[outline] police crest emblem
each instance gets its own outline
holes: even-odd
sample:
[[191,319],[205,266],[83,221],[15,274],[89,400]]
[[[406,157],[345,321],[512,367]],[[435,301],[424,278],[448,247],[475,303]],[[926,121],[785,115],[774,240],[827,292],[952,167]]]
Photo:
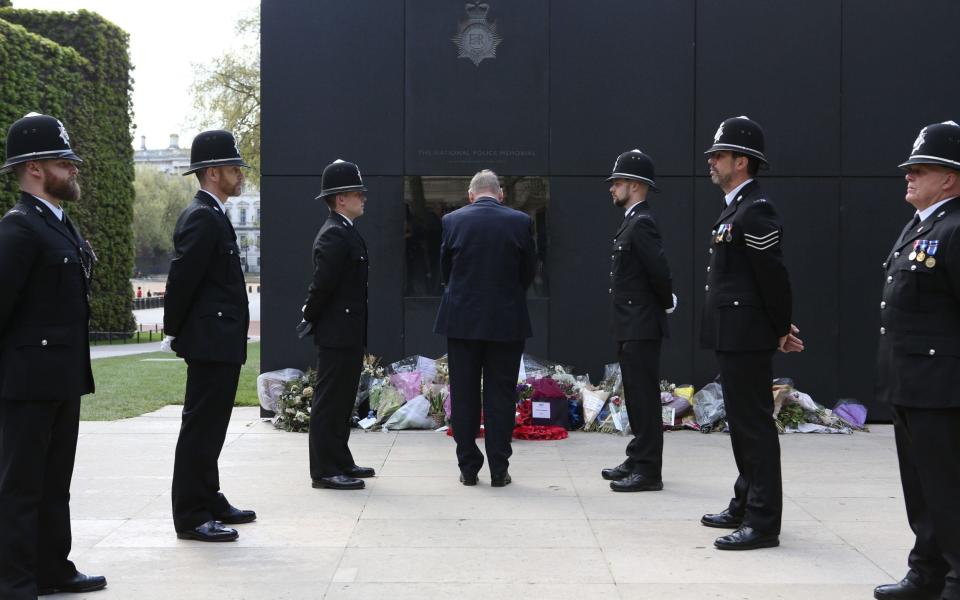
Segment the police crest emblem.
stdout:
[[927,127],[924,127],[919,134],[914,143],[912,150],[912,154],[916,154],[925,142],[925,138],[927,130]]
[[483,59],[492,59],[496,57],[496,47],[502,42],[502,38],[497,32],[496,23],[487,22],[487,14],[489,10],[489,5],[481,2],[469,2],[464,6],[469,19],[459,22],[459,32],[451,39],[459,51],[458,58],[466,58],[471,60],[477,67]]

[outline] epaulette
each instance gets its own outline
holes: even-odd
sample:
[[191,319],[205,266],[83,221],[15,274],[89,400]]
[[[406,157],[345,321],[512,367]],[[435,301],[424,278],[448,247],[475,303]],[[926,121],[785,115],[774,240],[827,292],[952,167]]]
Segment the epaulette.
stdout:
[[764,198],[760,198],[755,200],[754,199],[754,203],[764,203],[768,201]]
[[26,216],[26,212],[16,207],[11,209],[2,217],[5,218],[11,215],[17,215]]

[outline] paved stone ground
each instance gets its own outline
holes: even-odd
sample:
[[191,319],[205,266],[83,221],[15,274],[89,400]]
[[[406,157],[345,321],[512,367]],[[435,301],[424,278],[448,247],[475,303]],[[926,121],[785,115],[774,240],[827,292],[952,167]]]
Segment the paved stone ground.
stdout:
[[259,521],[239,527],[240,541],[224,545],[176,540],[171,524],[169,488],[180,407],[171,407],[124,422],[82,422],[72,500],[75,562],[83,572],[107,575],[109,589],[82,597],[98,599],[418,599],[432,598],[537,600],[650,599],[870,599],[872,586],[902,577],[911,537],[904,514],[891,427],[877,425],[872,433],[846,436],[782,435],[785,509],[781,547],[749,552],[721,552],[711,546],[719,532],[698,525],[700,514],[725,507],[736,473],[727,435],[674,432],[666,434],[663,492],[616,495],[599,476],[600,469],[620,461],[625,440],[615,435],[576,433],[558,442],[514,442],[513,485],[492,489],[486,471],[475,488],[459,485],[452,440],[434,432],[356,433],[350,440],[357,462],[377,468],[379,476],[360,492],[313,490],[309,484],[306,435],[282,432],[257,419],[257,408],[236,408],[220,463],[223,490],[236,506],[258,510]]

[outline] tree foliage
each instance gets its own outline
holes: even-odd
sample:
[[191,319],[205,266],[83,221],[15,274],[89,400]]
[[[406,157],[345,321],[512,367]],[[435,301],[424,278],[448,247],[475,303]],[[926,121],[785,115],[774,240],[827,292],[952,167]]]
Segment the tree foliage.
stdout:
[[135,252],[138,257],[163,257],[171,255],[173,250],[172,238],[175,224],[179,214],[195,195],[197,187],[195,178],[166,173],[145,165],[136,166],[134,186],[135,194],[133,229]]
[[[131,80],[127,33],[95,13],[81,10],[74,13],[0,8],[0,127],[4,133],[10,124],[31,110],[58,117],[70,133],[72,146],[83,160],[80,171],[80,181],[83,192],[82,201],[67,206],[68,211],[98,255],[91,291],[91,331],[130,331],[135,327],[129,299],[132,293],[129,277],[133,268],[132,220],[133,216],[133,153],[131,135]],[[0,213],[17,200],[17,183],[12,177],[5,176],[0,179]]]
[[239,20],[236,26],[238,47],[207,64],[197,66],[198,72],[192,88],[195,105],[199,111],[199,126],[203,128],[224,128],[234,133],[242,156],[251,167],[247,178],[254,186],[259,186],[260,172],[261,91],[260,86],[260,17],[259,6],[254,14]]

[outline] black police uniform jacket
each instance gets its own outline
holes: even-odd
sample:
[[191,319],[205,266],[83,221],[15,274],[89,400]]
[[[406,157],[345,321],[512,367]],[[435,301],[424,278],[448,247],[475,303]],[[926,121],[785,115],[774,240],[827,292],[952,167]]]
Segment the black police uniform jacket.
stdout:
[[640,202],[629,210],[613,239],[611,255],[611,283],[609,291],[611,298],[611,327],[616,341],[660,339],[669,335],[665,310],[672,308],[672,287],[670,270],[663,250],[659,230],[646,202]]
[[701,347],[727,352],[751,352],[777,349],[779,338],[790,332],[792,299],[789,277],[782,255],[782,227],[776,209],[755,180],[744,186],[715,222],[711,233],[709,263],[705,288],[705,303],[702,315]]
[[171,262],[164,301],[164,329],[166,334],[176,338],[172,345],[178,356],[190,360],[243,364],[246,360],[249,311],[245,283],[236,236],[232,226],[213,196],[201,190],[179,216],[174,231],[174,258]]
[[[936,212],[899,239],[884,263],[885,277],[880,313],[881,326],[878,349],[878,396],[881,401],[897,405],[916,408],[935,408],[960,407],[960,308],[960,198],[954,198],[938,208]],[[922,261],[909,258],[913,251],[925,249]],[[937,244],[930,252],[933,240]]]
[[94,391],[89,349],[89,287],[94,254],[88,243],[33,196],[23,192],[18,202],[0,221],[0,359],[0,401],[55,401],[76,398]]
[[499,203],[496,199],[484,196],[465,206],[444,216],[442,220],[441,272],[445,285],[433,331],[448,338],[493,341],[518,341],[532,336],[532,329],[526,301],[526,291],[533,279],[536,263],[532,220],[528,215]]
[[365,348],[367,341],[367,303],[369,260],[364,240],[347,219],[335,211],[331,211],[315,238],[313,249],[314,275],[309,288],[303,315],[304,320],[313,324],[315,346],[331,348]]

